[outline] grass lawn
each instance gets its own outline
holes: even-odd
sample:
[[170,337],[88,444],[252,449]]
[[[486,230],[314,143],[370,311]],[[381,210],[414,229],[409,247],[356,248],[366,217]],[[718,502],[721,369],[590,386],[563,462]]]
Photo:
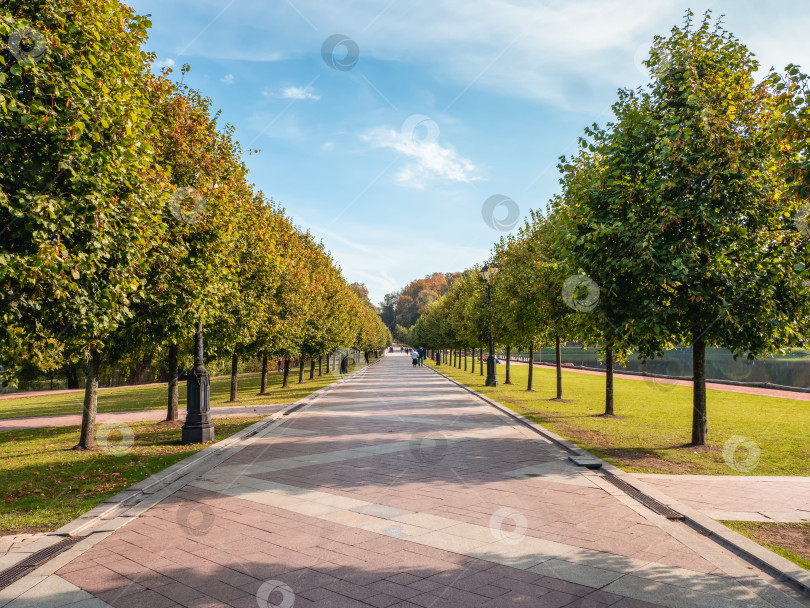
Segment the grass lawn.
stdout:
[[[230,396],[230,377],[212,378],[210,402],[212,408],[234,405],[280,404],[296,401],[336,380],[338,375],[329,374],[324,367],[324,375],[319,378],[316,373],[314,380],[308,380],[309,367],[305,366],[304,384],[298,384],[298,367],[290,370],[290,386],[286,389],[281,389],[282,373],[274,371],[268,374],[266,395],[259,396],[260,374],[239,375],[238,386],[239,403],[226,403]],[[0,419],[71,414],[82,414],[84,393],[80,392],[50,395],[45,392],[41,395],[17,398],[9,397],[0,399]],[[100,390],[98,398],[98,412],[117,412],[141,410],[162,409],[167,408],[167,383],[154,385],[125,387]],[[186,382],[181,382],[179,388],[179,408],[186,407]]]
[[[499,387],[485,387],[477,365],[475,375],[443,363],[441,371],[627,471],[659,473],[780,475],[810,475],[810,402],[712,390],[708,391],[709,446],[698,449],[687,445],[691,438],[692,388],[618,378],[614,380],[615,417],[604,418],[604,376],[563,371],[564,402],[555,400],[556,373],[554,369],[534,367],[534,393],[525,391],[529,366],[512,366],[512,386],[503,385],[505,365],[497,365]],[[759,447],[760,453],[755,467],[746,471],[731,467],[723,458],[723,446],[732,436],[741,436],[751,440]],[[746,461],[748,452],[742,447],[733,454],[736,462]]]
[[[0,535],[28,532],[52,531],[73,520],[81,514],[128,487],[205,448],[204,444],[181,445],[181,428],[161,423],[130,423],[135,438],[130,449],[113,449],[110,454],[103,451],[84,452],[72,450],[79,434],[79,426],[9,431],[0,434]],[[217,440],[221,440],[258,421],[263,417],[215,419]],[[108,446],[123,448],[121,431],[116,430],[109,433]],[[127,453],[115,455],[118,451]]]
[[810,523],[771,523],[723,521],[726,526],[800,566],[810,571]]

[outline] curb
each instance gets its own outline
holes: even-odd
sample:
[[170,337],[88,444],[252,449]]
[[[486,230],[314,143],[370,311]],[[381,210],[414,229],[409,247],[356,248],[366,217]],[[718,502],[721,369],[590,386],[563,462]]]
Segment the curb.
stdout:
[[315,402],[341,384],[364,373],[382,359],[379,359],[319,389],[279,411],[147,478],[111,497],[55,531],[44,534],[35,540],[0,557],[0,572],[14,566],[33,554],[57,543],[67,537],[80,536],[86,537],[72,548],[39,567],[0,592],[0,606],[5,605],[10,594],[22,595],[31,585],[25,583],[26,579],[53,573],[62,566],[168,497],[282,424],[292,414],[304,411]]
[[810,573],[791,562],[692,508],[682,504],[657,490],[653,489],[636,477],[601,459],[542,426],[527,419],[514,411],[443,373],[431,365],[427,365],[431,370],[495,408],[512,419],[526,426],[575,456],[588,457],[602,463],[602,469],[634,486],[643,493],[682,514],[686,525],[779,581],[810,597]]

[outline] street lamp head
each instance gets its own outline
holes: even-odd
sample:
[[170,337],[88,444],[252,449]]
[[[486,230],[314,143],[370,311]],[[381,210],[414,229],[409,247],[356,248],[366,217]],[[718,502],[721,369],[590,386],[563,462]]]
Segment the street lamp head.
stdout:
[[485,282],[489,283],[498,273],[499,267],[496,261],[492,261],[485,264],[482,268],[480,272],[482,278]]

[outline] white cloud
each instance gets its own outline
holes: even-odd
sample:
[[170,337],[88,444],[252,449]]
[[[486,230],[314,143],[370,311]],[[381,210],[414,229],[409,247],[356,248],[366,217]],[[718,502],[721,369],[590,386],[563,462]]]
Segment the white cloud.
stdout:
[[410,133],[405,133],[388,128],[380,127],[362,136],[363,140],[370,143],[374,148],[393,148],[413,161],[398,171],[396,178],[397,183],[403,186],[422,189],[430,180],[435,178],[464,183],[481,180],[476,174],[478,169],[470,160],[460,156],[452,147],[446,147],[431,139],[420,139]]
[[284,99],[301,100],[312,100],[316,101],[320,99],[320,95],[315,94],[313,88],[309,86],[303,87],[290,86],[283,89],[279,92],[274,92],[264,91],[263,95],[267,97],[272,97]]
[[154,66],[155,69],[159,70],[165,67],[171,68],[175,65],[175,61],[169,57],[168,59],[155,61]]
[[234,83],[234,78],[233,74],[229,73],[219,81],[226,85],[230,85]]

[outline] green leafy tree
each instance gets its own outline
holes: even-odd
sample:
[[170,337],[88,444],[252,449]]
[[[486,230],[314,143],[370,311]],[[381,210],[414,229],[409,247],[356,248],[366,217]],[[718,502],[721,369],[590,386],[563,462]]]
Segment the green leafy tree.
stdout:
[[130,317],[132,303],[143,285],[140,267],[164,230],[151,141],[153,128],[149,90],[155,85],[149,71],[151,57],[141,50],[149,22],[116,1],[88,3],[75,0],[8,1],[4,4],[0,24],[0,40],[22,37],[17,46],[9,45],[0,51],[0,213],[0,341],[4,348],[40,348],[49,340],[58,338],[70,360],[81,358],[87,362],[87,382],[79,448],[93,449],[99,368],[109,334]]
[[[786,185],[772,154],[778,105],[768,81],[756,83],[753,76],[759,65],[747,48],[707,16],[695,26],[690,12],[683,27],[674,29],[668,38],[657,38],[647,64],[658,74],[647,90],[621,91],[614,109],[616,121],[603,130],[596,127],[589,132],[592,142],[582,145],[581,154],[591,154],[601,166],[599,188],[578,198],[566,197],[577,227],[570,240],[580,266],[602,289],[600,305],[610,308],[612,320],[644,357],[660,356],[665,347],[674,343],[692,344],[694,371],[692,445],[705,445],[707,433],[705,346],[724,347],[749,358],[806,343],[807,289],[802,283],[807,254],[806,243],[792,225],[800,200]],[[563,162],[564,182],[575,182],[579,174],[575,166]]]

